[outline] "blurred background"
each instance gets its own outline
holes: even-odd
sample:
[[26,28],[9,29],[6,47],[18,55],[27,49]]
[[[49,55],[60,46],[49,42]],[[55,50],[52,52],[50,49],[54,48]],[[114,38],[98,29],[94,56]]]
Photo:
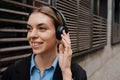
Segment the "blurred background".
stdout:
[[32,53],[31,47],[30,47],[26,38],[27,30],[26,31],[27,15],[28,17],[30,11],[37,6],[44,4],[45,5],[49,5],[54,6],[62,12],[66,18],[67,22],[67,26],[69,29],[70,36],[71,38],[73,54],[73,61],[77,62],[79,64],[86,70],[87,74],[88,80],[120,80],[120,69],[119,71],[120,65],[120,35],[120,0],[0,0],[0,77],[1,77],[3,73],[7,68],[10,64],[14,63],[16,60],[24,58],[28,56]]

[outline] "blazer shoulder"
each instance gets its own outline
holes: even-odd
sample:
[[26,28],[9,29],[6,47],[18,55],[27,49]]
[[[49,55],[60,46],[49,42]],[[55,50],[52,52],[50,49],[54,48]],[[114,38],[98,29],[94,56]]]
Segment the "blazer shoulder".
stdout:
[[29,59],[31,58],[28,57],[20,60],[15,61],[14,63],[9,66],[8,67],[4,72],[2,76],[2,80],[12,80],[13,76],[14,78],[16,74],[22,71],[25,71],[22,69],[27,69],[25,67],[29,68]]
[[76,63],[74,63],[72,62],[71,66],[72,76],[74,80],[87,80],[87,76],[86,72],[81,66]]
[[77,70],[78,71],[79,70],[83,72],[86,72],[79,64],[75,63],[72,62],[71,67],[72,70],[76,71]]

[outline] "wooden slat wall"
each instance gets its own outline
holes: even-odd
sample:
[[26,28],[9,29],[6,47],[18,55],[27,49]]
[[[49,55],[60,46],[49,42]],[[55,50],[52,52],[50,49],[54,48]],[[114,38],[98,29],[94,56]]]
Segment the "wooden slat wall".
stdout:
[[79,36],[78,34],[79,38],[79,51],[85,50],[91,48],[91,27],[92,23],[91,18],[92,17],[91,14],[91,0],[79,0],[79,4],[77,5],[79,5],[78,12],[79,10],[78,19],[78,25],[79,29],[78,30],[79,34],[78,32]]
[[92,47],[96,47],[105,45],[106,44],[107,36],[107,20],[99,16],[95,15],[93,15],[93,26],[92,30],[93,28],[92,35]]
[[61,11],[64,15],[66,18],[67,22],[67,26],[69,29],[69,31],[71,35],[70,34],[71,38],[73,52],[80,50],[79,49],[79,48],[78,45],[79,47],[78,43],[79,39],[78,34],[78,29],[77,25],[78,23],[77,19],[78,17],[77,4],[77,0],[72,0],[66,1],[68,0],[64,0],[60,1],[62,0],[57,0],[56,2],[56,6],[60,11],[61,9]]
[[70,35],[71,33],[72,48],[74,53],[76,54],[76,52],[80,52],[91,49],[102,46],[106,45],[107,37],[107,20],[97,15],[95,15],[90,11],[92,11],[91,8],[91,0],[56,0],[56,7],[63,12],[63,13],[67,19],[67,26],[69,29]]
[[89,49],[91,44],[90,45],[91,41],[91,37],[90,39],[91,33],[91,27],[90,29],[91,24],[90,20],[91,18],[90,1],[84,0],[80,0],[78,3],[78,0],[57,0],[56,3],[56,7],[60,10],[62,11],[65,16],[67,20],[67,26],[69,29],[69,30],[71,37],[72,46],[73,52],[77,52],[81,50],[81,51],[87,49]]
[[[1,0],[0,3],[0,26],[0,67],[0,73],[4,71],[8,65],[19,59],[24,58],[29,55],[30,55],[31,51],[31,49],[28,43],[26,38],[26,34],[27,32],[26,27],[28,12],[33,8],[34,8],[40,4],[38,3],[42,4],[49,5],[50,1],[49,3],[43,1],[37,0]],[[93,13],[91,11],[91,0],[56,0],[56,2],[55,4],[58,9],[62,11],[65,16],[67,20],[67,26],[69,29],[71,40],[72,44],[73,54],[79,54],[79,52],[85,51],[101,46],[105,47],[103,46],[106,44],[107,28],[107,24],[106,19],[103,18],[99,16],[95,15],[92,16]],[[35,4],[32,3],[37,3]]]
[[7,67],[9,65],[15,61],[19,59],[24,58],[30,55],[31,51],[31,47],[30,47],[26,38],[27,31],[26,28],[27,18],[28,14],[28,10],[29,10],[34,7],[29,5],[33,3],[29,3],[29,0],[26,0],[26,2],[21,0],[14,1],[8,0],[1,0],[0,3],[0,7],[1,5],[0,10],[0,73],[2,73]]
[[29,44],[26,37],[27,37],[26,22],[27,24],[27,17],[29,14],[29,13],[31,10],[32,9],[39,5],[39,3],[42,4],[48,5],[48,3],[46,2],[41,1],[37,0],[7,0],[1,0],[0,3],[0,74],[2,74],[2,73],[8,66],[9,65],[15,61],[19,59],[25,58],[26,57],[30,55],[32,51],[30,46],[29,45]]

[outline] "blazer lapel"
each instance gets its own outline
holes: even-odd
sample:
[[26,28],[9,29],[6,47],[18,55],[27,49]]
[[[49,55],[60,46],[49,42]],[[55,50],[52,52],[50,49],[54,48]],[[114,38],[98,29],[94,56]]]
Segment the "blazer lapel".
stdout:
[[62,75],[62,73],[58,63],[57,62],[57,67],[56,68],[53,76],[53,80],[63,80]]
[[[31,59],[30,55],[29,57],[25,59],[22,61],[20,61],[16,63],[16,70],[15,69],[16,73],[15,76],[16,74],[16,80],[30,80],[30,57]],[[18,63],[20,62],[20,64],[17,64]]]

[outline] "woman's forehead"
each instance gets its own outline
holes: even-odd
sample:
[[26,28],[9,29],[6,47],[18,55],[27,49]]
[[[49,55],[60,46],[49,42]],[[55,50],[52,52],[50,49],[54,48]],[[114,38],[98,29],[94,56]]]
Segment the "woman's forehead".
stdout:
[[38,12],[34,13],[33,13],[29,16],[27,24],[29,26],[38,26],[39,24],[46,25],[49,27],[55,27],[53,23],[53,20],[48,16],[42,13]]
[[31,23],[53,23],[52,19],[48,16],[44,14],[39,12],[34,12],[36,13],[32,13],[29,17],[28,20],[28,24]]

